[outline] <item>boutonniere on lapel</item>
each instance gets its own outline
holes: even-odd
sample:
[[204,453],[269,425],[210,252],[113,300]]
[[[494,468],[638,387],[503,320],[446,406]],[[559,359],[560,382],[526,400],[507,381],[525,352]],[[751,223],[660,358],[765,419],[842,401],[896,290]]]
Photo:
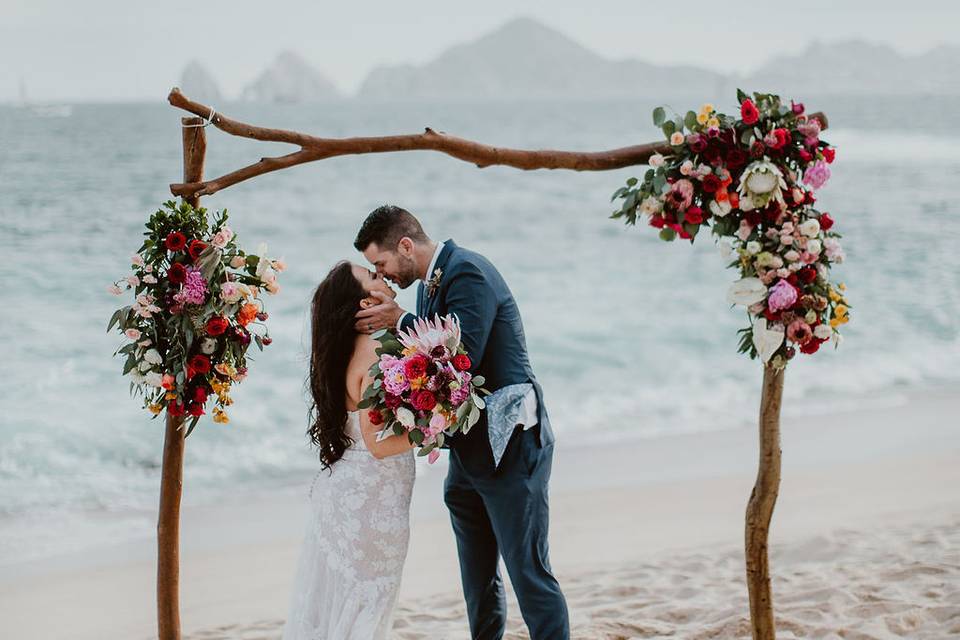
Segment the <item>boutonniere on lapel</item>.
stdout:
[[442,269],[437,267],[434,271],[433,276],[428,280],[427,285],[427,292],[428,296],[432,296],[436,291],[439,288],[443,274]]

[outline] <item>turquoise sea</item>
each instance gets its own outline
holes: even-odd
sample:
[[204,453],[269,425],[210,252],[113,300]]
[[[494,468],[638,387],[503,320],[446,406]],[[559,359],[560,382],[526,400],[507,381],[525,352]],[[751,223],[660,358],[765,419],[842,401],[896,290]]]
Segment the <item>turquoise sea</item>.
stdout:
[[[205,199],[206,207],[228,209],[242,245],[254,250],[260,241],[288,262],[280,295],[268,299],[273,343],[252,365],[250,378],[236,389],[231,425],[204,420],[187,442],[185,501],[199,505],[248,488],[298,483],[319,467],[305,440],[308,301],[314,286],[341,257],[362,261],[351,245],[365,213],[385,202],[400,204],[418,215],[433,238],[455,240],[488,256],[503,272],[521,306],[533,362],[562,446],[753,427],[759,399],[760,367],[736,352],[736,333],[746,318],[724,302],[733,277],[707,233],[694,244],[661,242],[648,227],[627,228],[610,219],[609,195],[638,169],[585,174],[475,167],[435,153],[413,153],[337,158],[260,177]],[[120,336],[104,332],[117,301],[105,288],[125,273],[147,217],[181,176],[180,113],[158,100],[157,104],[73,105],[69,112],[39,114],[24,108],[0,107],[0,517],[0,566],[90,545],[153,535],[163,428],[129,396],[119,360],[110,358]],[[824,98],[806,103],[829,114],[832,128],[823,136],[839,147],[832,179],[819,195],[844,237],[847,262],[836,270],[854,308],[843,346],[793,361],[787,373],[784,413],[815,421],[868,395],[895,401],[916,390],[960,382],[960,251],[960,211],[955,187],[960,181],[960,138],[942,119],[954,109],[949,98]],[[225,114],[250,122],[332,136],[391,134],[433,128],[497,145],[596,150],[658,139],[646,103],[350,104],[321,105],[220,105]],[[207,176],[222,174],[288,147],[237,139],[209,128]],[[399,298],[408,309],[413,303],[412,288]],[[700,105],[677,100],[678,110]]]

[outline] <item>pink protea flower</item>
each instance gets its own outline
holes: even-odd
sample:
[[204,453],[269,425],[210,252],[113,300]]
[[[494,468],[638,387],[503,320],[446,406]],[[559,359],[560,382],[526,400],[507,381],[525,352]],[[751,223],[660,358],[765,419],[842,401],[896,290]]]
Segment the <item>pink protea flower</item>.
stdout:
[[798,319],[790,323],[787,328],[787,335],[790,340],[801,345],[806,344],[813,336],[813,330],[804,320]]
[[410,331],[400,331],[398,338],[402,345],[407,348],[413,348],[424,354],[429,354],[436,346],[443,346],[453,352],[461,341],[461,331],[459,323],[456,317],[449,315],[442,317],[436,315],[433,320],[422,319],[418,318]]
[[780,279],[771,289],[767,300],[768,308],[773,312],[775,312],[791,308],[796,302],[798,298],[797,289],[784,279]]
[[687,179],[679,179],[672,186],[669,194],[668,201],[672,203],[677,210],[684,211],[691,205],[694,190],[693,183]]
[[816,190],[822,187],[828,180],[831,176],[831,172],[826,162],[822,160],[817,160],[814,165],[805,171],[803,180],[806,184],[810,185],[812,189]]

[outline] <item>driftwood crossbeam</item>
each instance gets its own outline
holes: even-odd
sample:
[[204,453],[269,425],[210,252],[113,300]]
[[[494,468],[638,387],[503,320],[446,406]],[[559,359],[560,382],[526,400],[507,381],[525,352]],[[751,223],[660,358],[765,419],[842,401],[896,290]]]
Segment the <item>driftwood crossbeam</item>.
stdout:
[[[437,151],[482,168],[499,165],[525,170],[560,169],[579,171],[604,171],[645,164],[654,153],[671,154],[671,145],[664,141],[593,152],[512,149],[487,145],[426,128],[424,133],[376,137],[324,138],[288,130],[265,128],[237,121],[189,98],[174,87],[167,98],[170,104],[197,116],[182,118],[184,182],[169,185],[171,192],[196,207],[200,198],[254,177],[296,165],[338,156],[420,150]],[[783,371],[764,365],[759,421],[759,461],[756,481],[747,506],[745,521],[745,562],[753,640],[776,640],[768,559],[768,532],[780,485],[781,452],[780,445],[780,410],[784,379]],[[182,418],[167,413],[158,519],[158,561],[157,570],[158,635],[161,640],[181,640],[179,610],[179,523],[185,431]],[[261,141],[286,143],[298,146],[299,150],[283,156],[267,157],[240,169],[207,181],[203,179],[206,144],[205,127],[210,124],[229,134]],[[825,130],[828,118],[818,111],[808,117],[819,119]]]

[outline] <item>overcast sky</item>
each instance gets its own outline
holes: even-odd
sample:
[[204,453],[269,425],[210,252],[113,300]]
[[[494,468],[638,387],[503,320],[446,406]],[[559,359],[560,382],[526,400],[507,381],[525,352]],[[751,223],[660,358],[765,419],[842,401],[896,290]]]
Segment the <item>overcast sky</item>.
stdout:
[[747,71],[778,53],[797,53],[813,40],[861,39],[888,43],[904,53],[920,53],[940,44],[960,44],[960,2],[923,0],[907,2],[852,0],[804,0],[796,3],[732,0],[725,2],[650,0],[485,0],[468,2],[452,0],[339,0],[271,0],[253,3],[237,0],[0,0],[0,101],[18,100],[21,77],[31,100],[163,100],[187,61],[196,57],[213,72],[225,94],[232,97],[282,49],[295,49],[348,93],[355,90],[371,67],[382,64],[426,62],[451,45],[471,40],[516,17],[529,16],[559,30],[598,53],[613,58],[632,57],[652,62],[693,64],[724,71]]

